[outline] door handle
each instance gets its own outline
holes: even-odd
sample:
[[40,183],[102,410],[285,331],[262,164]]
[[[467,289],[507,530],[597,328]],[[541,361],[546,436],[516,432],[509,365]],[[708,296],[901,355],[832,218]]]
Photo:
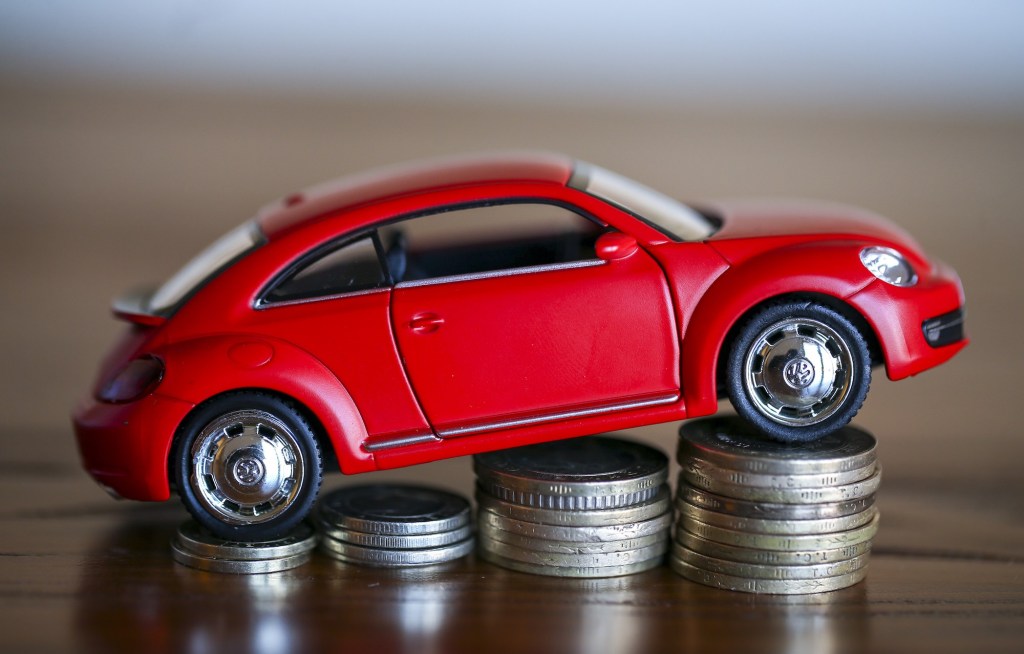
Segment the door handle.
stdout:
[[409,322],[409,327],[414,333],[421,334],[426,334],[436,332],[444,323],[444,319],[440,316],[436,314],[427,312],[413,316]]

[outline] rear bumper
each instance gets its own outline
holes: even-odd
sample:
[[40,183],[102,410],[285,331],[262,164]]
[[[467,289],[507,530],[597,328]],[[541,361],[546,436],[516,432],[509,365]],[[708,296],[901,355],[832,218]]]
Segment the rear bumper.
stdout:
[[193,405],[189,403],[156,395],[151,395],[134,402],[123,404],[108,404],[91,398],[82,402],[73,413],[73,423],[79,451],[84,468],[103,488],[113,495],[136,500],[161,501],[170,498],[170,487],[168,475],[168,460],[175,431]]
[[964,295],[961,283],[955,272],[947,266],[939,264],[932,273],[912,287],[900,288],[877,280],[848,299],[850,303],[864,315],[877,335],[890,379],[897,380],[916,374],[947,361],[968,344],[964,324]]

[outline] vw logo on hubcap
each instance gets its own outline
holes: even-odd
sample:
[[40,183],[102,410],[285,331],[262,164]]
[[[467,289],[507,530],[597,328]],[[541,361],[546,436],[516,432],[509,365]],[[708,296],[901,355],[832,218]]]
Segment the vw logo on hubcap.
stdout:
[[239,483],[250,486],[256,484],[261,481],[264,475],[264,468],[262,462],[253,457],[243,457],[236,462],[233,468],[233,475]]
[[799,389],[807,387],[813,380],[815,371],[811,363],[806,358],[798,357],[788,362],[783,371],[784,381],[791,387],[795,389]]

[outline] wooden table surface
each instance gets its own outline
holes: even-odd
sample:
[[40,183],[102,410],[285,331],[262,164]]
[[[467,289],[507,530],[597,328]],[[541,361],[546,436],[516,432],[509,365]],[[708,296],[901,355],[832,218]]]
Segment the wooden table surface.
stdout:
[[[223,652],[577,652],[786,650],[793,651],[1021,651],[1024,641],[1024,440],[1017,412],[1024,343],[1015,328],[1024,322],[1024,222],[1018,218],[1024,202],[1024,117],[786,115],[679,109],[474,106],[381,99],[277,98],[76,86],[42,88],[0,78],[0,305],[0,494],[0,652],[134,651]],[[821,197],[865,205],[897,219],[932,252],[958,268],[968,289],[970,347],[950,364],[912,380],[889,384],[879,372],[858,424],[877,434],[885,476],[878,501],[883,515],[866,582],[840,592],[798,597],[756,596],[711,589],[683,580],[666,568],[617,579],[583,581],[538,577],[504,570],[472,557],[440,568],[392,571],[341,565],[321,555],[297,570],[258,576],[217,575],[188,569],[170,560],[169,539],[186,514],[176,501],[158,505],[112,501],[80,470],[67,415],[117,331],[105,308],[111,296],[136,283],[165,276],[196,250],[270,200],[303,185],[372,165],[432,154],[505,147],[541,147],[569,152],[622,171],[682,197],[785,195]],[[373,475],[373,479],[439,483],[469,496],[473,481],[468,459]],[[677,424],[638,430],[634,435],[672,452]],[[327,487],[370,480],[331,475]]]
[[[292,571],[254,576],[207,573],[178,565],[170,558],[169,541],[185,514],[178,502],[156,505],[113,503],[85,478],[70,455],[56,462],[40,454],[40,441],[69,441],[67,432],[7,435],[4,442],[26,444],[20,453],[7,452],[0,488],[8,500],[0,514],[4,546],[0,556],[0,651],[291,652],[614,652],[647,651],[966,652],[1019,651],[1024,635],[1024,530],[1012,505],[952,488],[883,486],[879,502],[883,518],[865,582],[838,592],[792,597],[742,594],[704,587],[678,577],[666,567],[628,577],[594,580],[549,578],[508,571],[471,556],[444,566],[390,570],[345,565],[317,552],[311,562]],[[424,466],[415,475],[390,473],[383,478],[447,480],[449,486],[467,493],[472,480],[468,460]],[[335,474],[328,479],[330,487],[351,481]]]

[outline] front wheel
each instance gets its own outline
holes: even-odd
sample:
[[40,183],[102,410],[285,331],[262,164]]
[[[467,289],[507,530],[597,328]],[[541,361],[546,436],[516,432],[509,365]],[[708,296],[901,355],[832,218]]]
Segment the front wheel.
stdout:
[[773,439],[790,442],[806,442],[816,440],[845,426],[862,406],[870,385],[871,363],[868,347],[862,334],[847,318],[829,307],[811,302],[784,302],[767,306],[751,318],[740,328],[729,355],[727,372],[729,396],[737,412]]
[[308,514],[318,493],[322,476],[322,458],[312,428],[292,404],[274,396],[255,392],[244,392],[220,396],[203,405],[187,419],[180,429],[175,459],[175,476],[182,501],[198,523],[222,538],[240,541],[259,541],[280,537],[292,529]]

